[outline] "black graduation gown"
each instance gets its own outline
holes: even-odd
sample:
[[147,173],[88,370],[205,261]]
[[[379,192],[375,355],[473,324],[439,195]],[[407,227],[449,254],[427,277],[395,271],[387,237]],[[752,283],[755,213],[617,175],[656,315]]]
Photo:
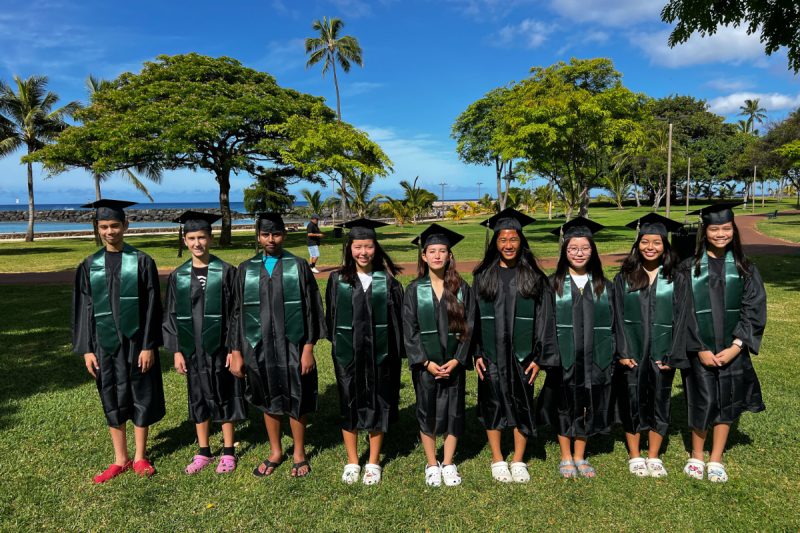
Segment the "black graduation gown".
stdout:
[[[758,354],[767,317],[765,288],[759,272],[755,265],[751,265],[748,276],[744,278],[739,320],[733,331],[734,337],[742,340],[743,344],[741,353],[728,364],[719,368],[708,368],[701,364],[697,352],[705,348],[718,352],[714,347],[703,347],[697,327],[696,316],[693,312],[689,321],[689,360],[692,368],[682,372],[688,407],[688,426],[702,431],[716,424],[733,424],[744,411],[759,412],[765,410],[759,381],[752,364],[751,354]],[[715,336],[722,340],[724,328],[724,294],[725,290],[724,261],[710,258],[708,282]],[[693,274],[693,262],[690,258],[683,264],[689,276]]]
[[[609,411],[613,368],[613,360],[604,370],[596,364],[593,357],[594,325],[594,291],[589,281],[581,293],[575,281],[571,282],[573,341],[575,349],[575,361],[568,370],[561,365],[547,372],[546,378],[538,399],[542,421],[556,430],[559,435],[573,437],[587,437],[600,433],[608,433],[611,423]],[[611,327],[615,347],[624,342],[622,325],[617,322],[617,316],[611,311]],[[614,305],[613,284],[607,280],[605,286],[612,309]],[[553,279],[551,275],[550,282],[552,287]]]
[[399,412],[399,401],[401,358],[405,356],[402,338],[402,321],[403,287],[393,276],[387,274],[387,304],[388,355],[380,365],[376,365],[373,347],[374,330],[371,305],[372,283],[365,293],[358,277],[352,291],[353,319],[353,341],[354,357],[352,363],[346,366],[341,365],[336,358],[336,301],[338,292],[339,272],[332,272],[329,278],[326,291],[326,317],[328,329],[328,337],[332,344],[332,355],[340,402],[341,428],[348,431],[362,430],[388,432],[389,424],[397,420]]
[[[460,363],[451,373],[448,379],[435,379],[422,365],[429,358],[423,348],[418,320],[418,310],[417,287],[419,280],[414,280],[405,290],[403,305],[403,338],[416,394],[416,414],[421,432],[430,435],[453,435],[457,437],[463,435],[465,411],[465,371],[471,364],[471,330],[474,323],[474,297],[468,284],[462,280],[460,290],[464,296],[465,314],[468,330],[464,342],[459,342],[457,350],[453,357]],[[446,305],[442,304],[433,293],[433,303],[440,343],[444,351],[447,345],[448,335],[448,318]]]
[[547,283],[541,296],[535,302],[535,323],[530,356],[520,363],[513,352],[512,347],[514,315],[517,290],[516,269],[506,269],[495,266],[499,270],[500,282],[497,296],[494,301],[495,331],[497,361],[493,362],[488,358],[482,345],[478,286],[480,277],[487,272],[476,275],[472,286],[476,301],[476,325],[473,332],[476,342],[476,357],[482,357],[486,368],[483,379],[478,381],[478,408],[479,418],[486,430],[498,430],[515,427],[525,436],[534,436],[536,432],[535,420],[536,414],[533,395],[533,385],[528,384],[529,377],[524,373],[532,360],[545,369],[556,367],[559,363],[556,329],[552,292]]
[[[190,291],[195,350],[193,354],[184,354],[187,370],[188,403],[189,419],[196,424],[210,420],[217,422],[239,421],[247,418],[244,397],[244,384],[242,380],[233,376],[225,365],[228,352],[227,343],[227,332],[234,299],[236,268],[223,261],[221,311],[222,316],[221,333],[221,344],[215,353],[207,353],[203,347],[202,331],[205,297],[205,290],[192,269]],[[181,351],[177,321],[176,306],[177,288],[176,283],[177,271],[173,271],[169,277],[166,295],[164,321],[162,329],[165,349],[173,353]]]
[[[139,328],[130,339],[120,333],[120,346],[115,353],[107,353],[98,343],[90,281],[90,272],[93,256],[87,258],[77,267],[73,295],[72,329],[73,333],[73,351],[78,354],[95,353],[99,366],[97,373],[96,384],[108,425],[112,427],[120,426],[130,419],[137,427],[146,427],[162,419],[165,414],[165,403],[159,355],[158,350],[162,343],[161,327],[162,313],[158,273],[155,263],[147,254],[137,250],[138,268]],[[117,323],[119,314],[120,275],[122,254],[106,252],[105,266],[111,309]],[[138,365],[138,358],[142,350],[155,350],[155,355],[152,367],[143,374]]]
[[[660,277],[648,287],[638,291],[642,324],[646,326],[642,337],[643,353],[637,367],[632,368],[616,363],[613,376],[612,395],[616,410],[616,417],[627,433],[636,433],[650,430],[665,436],[669,428],[672,385],[676,368],[688,368],[689,364],[686,354],[686,327],[688,316],[695,311],[687,278],[679,269],[675,269],[673,279],[673,298],[672,345],[670,351],[661,358],[662,365],[670,366],[670,370],[660,370],[650,354],[653,317],[655,313],[657,284],[662,282]],[[617,315],[616,323],[624,328],[624,311],[625,285],[620,272],[614,279],[614,310]],[[617,359],[632,358],[625,335],[617,347]]]
[[278,260],[270,277],[262,263],[260,270],[259,285],[261,341],[253,348],[246,339],[243,293],[248,260],[239,265],[237,271],[234,308],[229,329],[228,346],[233,350],[242,351],[245,363],[245,396],[249,403],[261,411],[274,416],[286,415],[297,419],[306,414],[315,411],[317,406],[318,378],[316,367],[305,375],[301,375],[300,361],[304,344],[314,344],[326,334],[320,293],[315,279],[307,263],[302,259],[295,257],[298,266],[305,336],[296,344],[290,342],[285,335],[282,265],[283,260]]

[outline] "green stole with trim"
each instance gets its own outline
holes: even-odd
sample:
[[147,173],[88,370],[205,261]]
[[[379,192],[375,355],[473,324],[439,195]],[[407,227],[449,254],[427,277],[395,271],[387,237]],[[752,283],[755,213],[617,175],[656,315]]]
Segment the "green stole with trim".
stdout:
[[[212,255],[208,265],[208,273],[206,285],[204,292],[204,305],[202,329],[202,340],[203,350],[208,354],[213,354],[218,350],[221,344],[222,310],[222,280],[223,264],[221,260]],[[189,260],[176,269],[176,301],[175,305],[180,349],[184,356],[189,356],[196,352],[192,311],[191,292],[192,260]]]
[[[438,364],[442,364],[453,357],[458,348],[458,340],[455,334],[448,331],[446,353],[443,354],[435,314],[434,296],[429,274],[419,280],[416,288],[417,302],[417,317],[420,328],[420,335],[423,349],[428,359]],[[463,296],[460,289],[457,295],[459,302],[463,302]]]
[[727,251],[725,256],[724,269],[725,284],[724,305],[724,325],[723,338],[718,343],[715,335],[709,288],[709,277],[708,256],[707,251],[703,253],[700,264],[700,275],[692,278],[692,287],[695,303],[695,311],[701,340],[706,348],[718,353],[722,348],[730,345],[733,340],[733,331],[740,318],[743,284],[735,263],[732,252]]
[[[512,348],[514,355],[519,362],[523,362],[531,353],[533,348],[533,339],[535,308],[535,303],[533,299],[523,297],[517,290],[514,309]],[[479,297],[479,302],[482,342],[482,348],[488,358],[494,362],[497,362],[496,343],[495,316],[494,301],[487,301]]]
[[139,330],[138,264],[138,253],[136,249],[125,243],[122,253],[119,299],[119,316],[115,322],[109,297],[105,264],[105,247],[93,255],[90,267],[90,283],[92,296],[93,312],[96,327],[98,342],[106,353],[113,354],[120,346],[120,341],[117,326],[118,321],[119,330],[125,337],[130,338]]
[[[353,305],[352,300],[353,286],[344,281],[339,277],[337,284],[337,290],[335,314],[336,318],[335,331],[335,356],[340,365],[347,366],[354,360],[353,337]],[[380,365],[388,355],[388,285],[386,273],[382,271],[374,271],[372,274],[371,293],[372,324],[375,330],[373,338],[373,350],[376,364]]]
[[[668,282],[663,273],[663,266],[659,266],[659,270],[656,281],[655,304],[655,312],[652,318],[652,333],[650,341],[650,353],[653,360],[659,360],[671,350],[672,343],[673,295],[674,283]],[[642,316],[639,295],[639,291],[627,291],[627,283],[622,283],[625,291],[623,306],[625,332],[631,358],[639,362],[644,355],[643,338],[643,331]]]
[[[293,344],[299,344],[305,333],[305,322],[302,312],[302,300],[298,266],[296,257],[288,252],[284,251],[280,259],[282,267],[282,280],[285,336]],[[260,289],[259,285],[261,269],[264,268],[263,254],[260,253],[247,262],[243,292],[243,310],[245,326],[245,337],[253,349],[262,339],[260,312]]]
[[[611,330],[611,307],[609,302],[607,286],[605,287],[599,298],[594,298],[591,275],[584,290],[589,290],[593,298],[594,315],[593,334],[593,360],[599,368],[604,369],[612,362],[614,345]],[[562,288],[562,295],[556,294],[556,310],[557,334],[562,366],[566,369],[570,368],[575,362],[576,353],[574,343],[573,316],[573,306],[571,284],[571,276],[567,273]],[[589,326],[585,323],[584,328]]]

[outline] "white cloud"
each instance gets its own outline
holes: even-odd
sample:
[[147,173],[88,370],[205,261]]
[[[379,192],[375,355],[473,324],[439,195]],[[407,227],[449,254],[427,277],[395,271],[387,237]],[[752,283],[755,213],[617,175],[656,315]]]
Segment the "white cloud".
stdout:
[[254,68],[260,69],[273,74],[278,73],[282,73],[305,66],[307,59],[304,46],[304,39],[300,38],[297,38],[286,41],[270,41],[267,46],[267,52],[265,56],[254,63]]
[[743,106],[746,99],[759,99],[760,106],[766,109],[768,113],[775,111],[779,111],[793,109],[800,107],[800,93],[793,95],[774,93],[765,93],[740,92],[711,99],[708,103],[710,111],[721,115],[738,114],[740,106]]
[[344,95],[349,97],[353,96],[362,95],[378,89],[384,86],[384,83],[370,82],[353,82],[342,86],[342,91]]
[[483,21],[488,18],[495,20],[501,19],[507,16],[512,11],[518,7],[535,3],[539,0],[448,0],[449,4],[454,5],[456,9],[464,15]]
[[372,9],[369,2],[362,0],[329,0],[341,12],[337,15],[345,19],[364,17],[372,14]]
[[715,35],[704,37],[695,34],[685,43],[672,48],[667,45],[669,30],[650,33],[637,33],[630,36],[631,43],[641,49],[653,64],[674,68],[713,63],[722,63],[737,64],[755,62],[761,63],[765,59],[763,48],[757,35],[747,35],[745,27],[722,27]]
[[740,91],[752,87],[753,83],[747,80],[731,78],[718,78],[710,80],[704,84],[706,87],[720,91],[730,92],[731,91]]
[[563,17],[575,22],[592,22],[603,26],[618,27],[626,27],[642,21],[660,21],[660,12],[664,4],[664,0],[552,0],[551,7],[554,11]]
[[495,34],[491,38],[491,43],[496,46],[505,47],[520,45],[530,49],[538,47],[544,43],[548,37],[555,29],[554,25],[533,19],[529,18],[513,25],[508,25],[502,28]]

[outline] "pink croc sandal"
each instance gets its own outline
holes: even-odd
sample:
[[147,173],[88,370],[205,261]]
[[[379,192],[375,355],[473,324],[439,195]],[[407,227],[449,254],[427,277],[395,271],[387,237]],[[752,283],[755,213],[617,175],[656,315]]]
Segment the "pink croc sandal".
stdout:
[[191,475],[198,473],[208,466],[214,461],[214,457],[208,457],[201,455],[195,455],[191,463],[185,468],[184,473]]
[[221,455],[216,470],[216,474],[221,474],[233,472],[236,468],[237,464],[237,458],[233,455]]

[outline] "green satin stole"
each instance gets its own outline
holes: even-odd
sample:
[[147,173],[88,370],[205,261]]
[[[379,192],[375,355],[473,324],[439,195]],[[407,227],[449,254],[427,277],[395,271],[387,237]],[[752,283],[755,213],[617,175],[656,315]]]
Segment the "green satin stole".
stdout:
[[[213,354],[218,350],[221,344],[222,310],[222,280],[223,262],[215,256],[211,256],[208,268],[208,273],[204,295],[204,305],[202,329],[202,341],[204,353]],[[194,328],[192,313],[191,290],[192,260],[188,260],[176,270],[176,286],[175,305],[180,349],[184,356],[189,356],[195,353]]]
[[[305,335],[305,322],[302,312],[302,300],[298,266],[296,257],[289,253],[284,251],[281,257],[285,336],[292,344],[299,344]],[[243,292],[243,310],[246,339],[253,349],[262,339],[262,335],[260,315],[260,290],[259,286],[261,271],[264,267],[263,260],[263,255],[259,253],[249,261],[246,268]]]
[[[439,333],[435,315],[434,297],[430,277],[426,276],[419,280],[416,288],[417,302],[417,317],[420,328],[420,335],[423,349],[428,359],[438,364],[442,364],[453,357],[458,348],[458,340],[455,334],[448,331],[446,353],[443,352],[439,337]],[[464,301],[460,289],[457,296],[460,303]]]
[[[535,303],[533,299],[525,298],[517,291],[515,302],[512,343],[512,349],[516,358],[520,362],[524,361],[532,352],[535,309]],[[494,301],[486,301],[479,297],[480,320],[481,324],[482,346],[484,352],[489,359],[496,363],[497,358],[496,347],[495,313]]]
[[724,269],[725,284],[724,303],[724,331],[721,343],[717,343],[714,328],[708,280],[709,274],[708,261],[708,253],[703,253],[700,265],[700,275],[692,278],[692,287],[695,303],[695,311],[701,339],[705,347],[716,353],[733,342],[733,331],[740,318],[740,310],[743,287],[732,252],[728,251],[725,256]]
[[[340,365],[347,366],[354,360],[353,337],[353,306],[352,302],[353,286],[339,278],[337,285],[337,290],[335,314],[336,318],[335,333],[335,356]],[[373,338],[373,348],[376,364],[381,364],[388,355],[388,286],[386,273],[382,271],[373,271],[371,285],[372,291],[371,300],[372,320],[375,331]]]
[[[659,265],[659,270],[656,281],[655,302],[655,312],[652,318],[652,332],[650,342],[650,355],[655,360],[659,360],[671,351],[672,343],[673,295],[674,284],[667,281],[662,272],[663,267]],[[644,355],[642,314],[640,304],[639,291],[627,291],[627,283],[622,283],[625,291],[623,309],[625,334],[631,358],[639,362]]]
[[[614,345],[611,330],[611,308],[606,287],[598,298],[594,298],[591,275],[589,279],[584,291],[588,290],[593,298],[594,315],[593,334],[593,360],[599,368],[604,369],[612,362]],[[556,294],[556,310],[557,334],[562,367],[566,369],[571,368],[575,361],[576,354],[574,343],[573,316],[573,306],[571,284],[571,277],[568,273],[565,277],[561,295]],[[590,325],[584,324],[584,328]]]
[[120,341],[117,326],[118,321],[119,330],[125,337],[130,338],[139,330],[138,266],[138,254],[136,249],[125,243],[122,253],[119,298],[119,316],[116,322],[112,310],[109,294],[105,265],[105,247],[94,254],[90,267],[90,281],[93,309],[98,342],[105,352],[110,354],[115,352],[120,346]]

